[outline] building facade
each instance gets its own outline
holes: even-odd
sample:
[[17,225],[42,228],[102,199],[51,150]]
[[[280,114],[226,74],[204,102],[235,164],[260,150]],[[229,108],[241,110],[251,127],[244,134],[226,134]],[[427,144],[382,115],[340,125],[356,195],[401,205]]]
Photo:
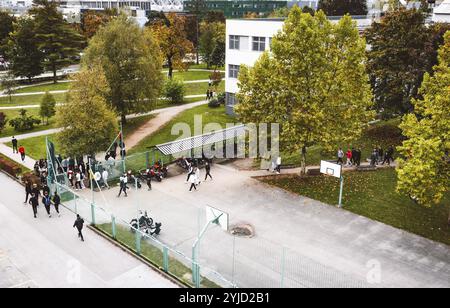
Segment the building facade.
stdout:
[[[227,114],[234,115],[234,107],[238,102],[236,98],[236,94],[239,90],[237,79],[241,65],[252,67],[264,51],[269,50],[272,38],[282,29],[284,22],[284,17],[277,19],[230,19],[226,20],[226,53],[225,66],[226,74],[225,78],[226,110]],[[361,33],[372,24],[373,19],[365,16],[351,16],[356,21],[357,26]],[[341,17],[328,17],[332,23],[337,23]]]
[[241,65],[253,66],[264,51],[270,49],[271,38],[282,28],[285,19],[228,19],[226,22],[226,58],[225,69],[226,73],[225,78],[226,110],[227,114],[234,115],[234,107],[237,103],[236,94],[239,90],[238,85],[238,74]]
[[434,8],[432,16],[432,20],[433,22],[437,22],[450,23],[450,0],[444,0],[440,5]]

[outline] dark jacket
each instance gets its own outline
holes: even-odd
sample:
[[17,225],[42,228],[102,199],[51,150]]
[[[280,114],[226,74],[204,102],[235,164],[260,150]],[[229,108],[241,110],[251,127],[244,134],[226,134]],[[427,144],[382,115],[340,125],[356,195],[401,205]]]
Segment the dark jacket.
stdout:
[[36,197],[34,197],[29,200],[29,204],[33,206],[37,206],[39,205],[38,198]]
[[83,228],[84,220],[81,218],[77,218],[75,222],[74,223],[73,227],[75,227],[79,230],[81,230]]
[[53,198],[53,202],[57,205],[61,204],[60,203],[60,196],[59,195],[55,195]]

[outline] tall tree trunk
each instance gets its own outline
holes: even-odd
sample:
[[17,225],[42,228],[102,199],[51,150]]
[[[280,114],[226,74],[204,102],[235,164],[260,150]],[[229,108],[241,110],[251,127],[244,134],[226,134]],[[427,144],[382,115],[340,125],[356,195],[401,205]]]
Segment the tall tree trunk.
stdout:
[[197,14],[196,19],[196,63],[198,66],[199,62],[199,19]]
[[303,146],[301,152],[301,173],[302,175],[306,175],[306,146]]
[[449,210],[448,223],[449,228],[450,226],[450,208]]
[[[121,121],[122,125],[126,124],[126,120],[127,121],[125,113],[122,113],[121,116]],[[122,137],[123,139],[123,136]]]
[[168,58],[168,65],[169,69],[168,76],[171,80],[173,77],[173,66],[172,59],[170,58]]
[[57,65],[53,64],[53,83],[56,84],[57,82],[57,77],[56,75],[57,71],[56,66]]

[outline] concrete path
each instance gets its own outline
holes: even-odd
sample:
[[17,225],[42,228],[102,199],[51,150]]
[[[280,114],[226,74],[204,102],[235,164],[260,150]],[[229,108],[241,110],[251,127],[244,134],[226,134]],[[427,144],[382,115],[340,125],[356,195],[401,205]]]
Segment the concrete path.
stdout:
[[[97,194],[99,205],[126,221],[130,221],[141,210],[147,210],[150,216],[163,225],[159,239],[190,257],[192,250],[192,245],[205,222],[205,205],[215,207],[229,214],[229,226],[244,223],[254,227],[256,235],[252,238],[236,238],[233,242],[233,237],[216,226],[211,226],[202,239],[199,256],[201,264],[220,273],[229,280],[233,280],[241,287],[340,287],[450,287],[450,247],[328,205],[266,185],[229,166],[214,165],[212,171],[213,181],[208,180],[199,186],[198,191],[188,192],[189,185],[185,184],[186,175],[169,178],[160,183],[153,183],[153,191],[130,189],[128,198],[117,198],[118,187],[102,192],[107,201],[107,205]],[[86,198],[90,198],[88,191],[82,191]]]
[[177,287],[177,286],[147,266],[88,229],[84,229],[85,242],[81,242],[77,237],[77,233],[72,226],[75,219],[74,214],[62,208],[62,217],[47,218],[42,204],[38,210],[39,214],[37,219],[33,218],[31,206],[23,204],[23,187],[1,173],[0,180],[3,190],[8,192],[0,195],[0,288],[22,287],[75,288],[135,287],[156,288]]
[[153,118],[134,131],[132,135],[125,136],[125,143],[127,148],[130,149],[137,145],[139,142],[162,127],[164,125],[170,121],[176,116],[182,112],[195,107],[202,105],[207,104],[207,101],[194,102],[196,103],[187,104],[158,110],[154,110],[151,114],[158,114]]

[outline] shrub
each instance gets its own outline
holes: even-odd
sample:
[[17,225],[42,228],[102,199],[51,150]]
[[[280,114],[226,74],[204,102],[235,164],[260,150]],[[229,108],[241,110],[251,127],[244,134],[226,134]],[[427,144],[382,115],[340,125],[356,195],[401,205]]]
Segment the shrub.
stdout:
[[163,90],[163,95],[167,101],[168,101],[172,104],[182,103],[184,100],[185,88],[183,82],[177,79],[168,79],[165,84]]
[[22,132],[20,131],[25,131],[33,129],[34,126],[40,124],[41,122],[42,121],[32,116],[27,116],[27,112],[25,109],[21,109],[20,112],[20,116],[13,119],[9,121],[10,125],[17,131]]
[[213,85],[216,89],[218,87],[222,80],[222,73],[218,71],[213,71],[215,72],[211,73],[209,77],[212,83],[212,87]]
[[217,96],[217,99],[220,105],[221,104],[225,104],[226,97],[225,93],[221,92],[223,93],[219,93]]
[[212,108],[216,108],[220,107],[220,103],[219,103],[218,99],[214,98],[210,100],[208,104],[209,107]]
[[20,166],[14,162],[13,162],[2,157],[0,157],[0,169],[11,175],[15,177],[19,174],[20,174],[22,170]]

